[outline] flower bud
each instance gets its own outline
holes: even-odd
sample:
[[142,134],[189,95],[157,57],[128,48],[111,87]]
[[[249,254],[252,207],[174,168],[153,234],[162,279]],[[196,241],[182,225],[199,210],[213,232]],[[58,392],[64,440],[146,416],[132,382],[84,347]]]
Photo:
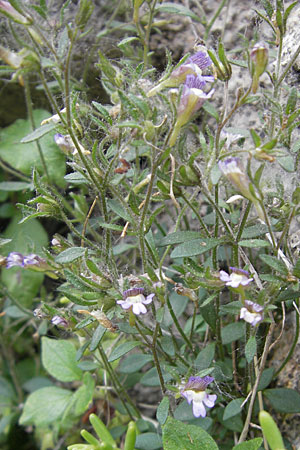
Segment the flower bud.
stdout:
[[28,25],[32,23],[32,21],[30,17],[26,17],[16,10],[10,3],[11,2],[4,1],[0,1],[0,13],[2,13],[15,22],[18,23],[25,25]]
[[259,42],[255,44],[250,53],[250,57],[252,62],[252,92],[256,94],[258,87],[259,78],[265,71],[267,66],[268,60],[268,49],[267,45],[263,42]]
[[272,450],[284,450],[285,448],[281,434],[274,420],[271,415],[267,412],[263,410],[259,412],[259,421],[263,431],[263,433],[271,449]]

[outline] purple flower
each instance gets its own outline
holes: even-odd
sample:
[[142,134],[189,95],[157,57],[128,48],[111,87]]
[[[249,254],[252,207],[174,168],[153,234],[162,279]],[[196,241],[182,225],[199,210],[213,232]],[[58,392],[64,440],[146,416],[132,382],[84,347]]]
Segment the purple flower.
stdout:
[[240,313],[240,318],[251,324],[253,326],[255,326],[263,320],[264,316],[264,308],[260,305],[249,300],[245,300],[244,304],[245,306],[241,308]]
[[192,402],[193,415],[197,418],[206,416],[206,411],[205,406],[209,408],[213,407],[217,398],[215,394],[211,395],[207,394],[206,389],[209,384],[215,379],[209,376],[202,378],[198,376],[191,376],[181,392],[181,394],[187,401],[190,405]]
[[68,327],[68,323],[67,320],[60,316],[56,315],[51,319],[51,323],[57,326],[60,326],[65,328]]
[[175,144],[176,140],[181,129],[185,124],[187,124],[195,112],[201,108],[205,101],[213,95],[214,91],[213,88],[210,92],[206,93],[202,90],[205,86],[206,83],[203,76],[188,75],[185,82],[180,100],[180,102],[177,113],[177,119],[172,133],[169,140],[169,145],[172,146]]
[[143,288],[133,288],[123,292],[123,296],[124,300],[118,300],[117,303],[121,305],[122,308],[126,310],[132,308],[132,311],[135,315],[144,314],[147,312],[146,305],[151,303],[155,294],[153,293],[145,297]]
[[[78,154],[78,151],[70,136],[68,135],[63,135],[59,133],[58,133],[54,135],[54,140],[56,144],[57,144],[64,154],[70,154],[74,155]],[[90,154],[90,151],[85,149],[80,143],[78,144],[83,154],[88,155]]]
[[21,253],[17,252],[10,252],[6,259],[6,268],[10,268],[14,266],[24,267],[24,257]]
[[232,272],[229,276],[229,274],[222,270],[220,272],[220,280],[224,282],[225,282],[226,286],[229,286],[233,288],[236,288],[240,286],[247,286],[253,279],[254,278],[249,278],[249,273],[246,271],[238,268],[230,267],[230,269]]
[[208,55],[204,52],[199,51],[195,54],[189,57],[183,64],[178,67],[171,73],[170,77],[163,81],[153,88],[148,92],[147,96],[150,97],[154,95],[162,89],[167,88],[172,88],[177,87],[181,84],[185,82],[188,75],[191,75],[202,78],[203,82],[214,82],[214,76],[202,76],[202,71],[212,64],[212,62]]
[[49,267],[48,266],[45,259],[41,258],[39,255],[35,254],[24,255],[18,252],[10,252],[6,259],[6,268],[10,268],[14,266],[17,266],[25,268],[29,268],[32,266],[34,266],[45,269]]

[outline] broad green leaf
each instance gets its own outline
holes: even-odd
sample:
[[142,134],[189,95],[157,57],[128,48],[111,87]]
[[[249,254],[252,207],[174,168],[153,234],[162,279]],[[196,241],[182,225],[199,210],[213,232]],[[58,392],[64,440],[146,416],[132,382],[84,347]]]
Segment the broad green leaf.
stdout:
[[[179,318],[182,314],[187,306],[188,300],[186,297],[178,295],[176,292],[172,292],[170,296],[170,302],[172,306],[172,308],[177,318]],[[174,322],[172,317],[166,304],[164,307],[164,313],[163,322],[164,326],[169,327]]]
[[156,450],[161,449],[162,445],[161,435],[151,432],[147,432],[137,436],[136,439],[135,447],[138,449],[145,450]]
[[[160,381],[157,370],[154,366],[153,368],[152,368],[144,374],[140,380],[140,383],[145,386],[149,386],[153,387],[160,386]],[[172,375],[170,373],[166,373],[163,369],[162,373],[164,381],[167,382],[171,380],[172,379]]]
[[76,348],[70,341],[64,340],[57,340],[44,337],[42,339],[42,362],[44,367],[50,375],[60,381],[66,382],[78,380],[82,379],[82,371],[77,367],[76,356]]
[[258,387],[258,391],[264,390],[271,382],[272,381],[275,370],[273,367],[271,367],[264,370],[261,376]]
[[86,253],[86,249],[82,247],[72,247],[65,250],[58,254],[55,258],[55,262],[60,264],[64,264],[72,262],[81,257]]
[[127,213],[121,205],[121,204],[116,201],[116,200],[111,199],[107,202],[110,208],[116,215],[121,217],[128,222],[131,222],[132,220],[131,216]]
[[257,347],[256,339],[255,336],[251,336],[248,340],[245,347],[245,355],[248,363],[250,363],[253,359],[256,353]]
[[234,446],[232,450],[257,450],[260,448],[263,441],[263,438],[254,438],[249,441],[243,442]]
[[243,398],[239,398],[231,401],[226,407],[224,411],[223,418],[223,420],[227,420],[241,413],[242,409],[241,410],[241,406],[245,399]]
[[84,374],[83,381],[83,385],[74,393],[72,401],[74,402],[74,406],[72,409],[76,416],[78,416],[84,413],[93,399],[94,390],[95,386],[95,382],[91,374],[87,372]]
[[157,244],[157,246],[164,246],[176,244],[185,242],[199,238],[201,238],[201,233],[194,231],[181,231],[177,232],[171,233],[161,239]]
[[130,351],[134,348],[142,344],[141,343],[140,341],[130,341],[122,344],[121,344],[113,349],[108,360],[110,362],[112,362],[118,359]]
[[[27,175],[31,175],[33,168],[37,169],[39,173],[44,173],[43,165],[35,142],[20,143],[21,139],[31,133],[31,126],[29,120],[18,119],[11,125],[5,128],[0,131],[0,157],[11,166],[15,169]],[[64,178],[66,168],[65,163],[65,157],[59,148],[55,143],[53,138],[54,132],[52,131],[40,138],[39,142],[44,156],[50,178],[59,185],[64,185]],[[35,110],[33,113],[35,123],[39,125],[42,121],[51,115],[45,110]]]
[[153,356],[139,353],[135,354],[133,354],[126,357],[121,363],[119,367],[119,371],[123,373],[133,373],[138,371],[146,364],[151,361],[153,361]]
[[180,245],[174,249],[170,256],[173,258],[179,258],[199,255],[204,253],[210,250],[223,243],[222,239],[216,239],[212,238],[208,239],[203,238],[201,239],[197,239],[186,242]]
[[163,432],[163,446],[164,450],[193,450],[197,449],[206,450],[218,450],[218,446],[209,434],[200,427],[193,425],[187,425],[180,421],[170,418],[169,418],[166,423],[162,428]]
[[[3,234],[3,238],[12,239],[7,244],[2,247],[1,252],[5,256],[9,253],[15,251],[19,252],[23,254],[36,253],[42,256],[42,248],[47,246],[48,242],[48,236],[42,225],[35,219],[31,219],[25,223],[19,224],[20,217],[19,213],[15,215]],[[38,293],[44,278],[42,273],[24,269],[19,267],[13,267],[10,269],[2,270],[1,279],[7,288],[10,294],[17,298],[22,305],[26,307],[31,307],[33,301]]]
[[263,391],[264,396],[269,400],[273,408],[277,411],[283,413],[300,413],[300,394],[296,390],[285,388],[276,388],[274,389],[267,389]]
[[203,370],[209,368],[214,358],[215,352],[215,345],[214,343],[210,343],[202,350],[200,352],[196,358],[195,362],[194,360],[194,365],[197,370],[198,371]]
[[62,416],[72,396],[72,392],[68,390],[57,387],[44,387],[46,388],[39,389],[30,394],[25,403],[23,411],[19,421],[20,425],[34,425],[38,427],[46,426],[51,424],[55,424]]
[[241,339],[244,336],[245,332],[245,323],[241,322],[234,322],[224,327],[221,331],[222,341],[223,345],[225,345],[237,340]]
[[164,396],[157,409],[156,413],[156,417],[160,425],[164,425],[167,419],[169,411],[169,398],[166,396]]
[[271,267],[282,274],[286,275],[288,274],[288,270],[284,263],[280,260],[279,260],[275,257],[268,255],[264,254],[260,254],[262,255],[259,255],[260,259],[264,262],[269,266]]
[[295,170],[295,166],[293,157],[290,155],[282,157],[277,157],[277,160],[280,165],[285,171],[290,172],[294,172]]
[[169,336],[162,336],[161,341],[162,348],[168,355],[173,356],[175,355],[175,349],[173,341],[171,337]]
[[268,247],[270,246],[270,243],[267,241],[259,239],[246,239],[248,240],[243,240],[239,241],[238,245],[245,247],[251,248]]

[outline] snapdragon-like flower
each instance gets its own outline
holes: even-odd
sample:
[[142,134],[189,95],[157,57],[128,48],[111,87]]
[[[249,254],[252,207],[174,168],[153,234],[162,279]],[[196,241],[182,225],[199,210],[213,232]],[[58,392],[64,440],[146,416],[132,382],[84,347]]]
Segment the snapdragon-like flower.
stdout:
[[171,146],[175,145],[176,140],[181,129],[185,124],[189,122],[194,113],[200,109],[203,105],[205,101],[212,97],[214,92],[213,88],[210,92],[206,93],[203,90],[206,84],[205,80],[201,77],[193,75],[188,75],[185,82],[180,100],[180,102],[177,113],[177,119],[172,133],[170,137],[169,144]]
[[253,279],[254,278],[249,278],[249,273],[245,270],[233,267],[229,267],[232,272],[230,275],[226,272],[222,270],[220,272],[220,280],[224,282],[225,282],[226,286],[229,286],[233,288],[237,288],[240,286],[247,286]]
[[209,376],[205,376],[204,378],[197,376],[191,376],[188,381],[181,391],[181,394],[187,401],[190,405],[192,402],[193,415],[197,418],[206,416],[206,411],[205,407],[212,408],[215,404],[217,397],[215,394],[211,395],[207,394],[206,389],[209,384],[215,379]]
[[256,326],[258,324],[263,320],[264,316],[264,310],[263,306],[249,300],[245,300],[244,304],[245,306],[241,308],[240,313],[240,318],[251,324],[252,326]]
[[128,309],[132,309],[132,311],[135,315],[144,314],[147,312],[146,305],[151,303],[155,294],[153,293],[145,297],[144,294],[144,288],[133,288],[127,290],[123,292],[123,300],[118,300],[117,302],[122,308],[126,310]]
[[57,326],[60,326],[66,328],[68,327],[68,321],[64,318],[62,316],[56,315],[52,317],[51,322],[53,324]]
[[10,252],[6,259],[6,268],[10,268],[14,266],[17,266],[25,268],[29,268],[33,266],[43,269],[48,269],[49,267],[45,259],[41,258],[39,255],[35,254],[24,255],[18,252]]
[[10,3],[10,2],[0,0],[0,11],[8,17],[16,22],[25,25],[29,25],[27,24],[31,23],[31,19],[19,13]]
[[[74,155],[78,154],[78,151],[74,144],[69,135],[63,135],[59,133],[58,133],[54,135],[54,141],[65,154],[70,154]],[[81,144],[78,144],[80,148],[82,153],[86,155],[90,154],[90,151],[85,149]]]
[[6,259],[6,268],[10,268],[14,266],[17,266],[24,267],[24,257],[21,253],[17,252],[10,252]]
[[265,221],[264,214],[262,209],[257,199],[250,191],[250,180],[245,172],[241,162],[238,157],[229,157],[225,159],[220,161],[219,161],[218,165],[220,170],[244,197],[251,201],[254,205],[258,214],[259,218]]
[[204,82],[214,82],[214,76],[203,76],[201,72],[212,64],[210,57],[204,52],[200,51],[195,54],[191,56],[181,65],[175,69],[174,69],[169,78],[165,80],[160,83],[155,87],[148,92],[147,96],[150,97],[154,95],[161,90],[165,88],[172,88],[177,87],[181,84],[185,82],[188,75],[194,75],[202,78]]

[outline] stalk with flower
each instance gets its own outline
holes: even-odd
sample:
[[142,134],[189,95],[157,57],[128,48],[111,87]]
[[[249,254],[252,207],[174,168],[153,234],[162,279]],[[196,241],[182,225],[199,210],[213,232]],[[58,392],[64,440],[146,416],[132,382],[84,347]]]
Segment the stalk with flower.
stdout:
[[209,376],[202,377],[198,376],[191,376],[181,391],[181,395],[186,399],[189,404],[192,404],[193,414],[196,418],[202,417],[206,417],[206,408],[204,407],[212,408],[215,404],[217,398],[217,394],[208,394],[206,391],[207,386],[214,381],[214,378]]

